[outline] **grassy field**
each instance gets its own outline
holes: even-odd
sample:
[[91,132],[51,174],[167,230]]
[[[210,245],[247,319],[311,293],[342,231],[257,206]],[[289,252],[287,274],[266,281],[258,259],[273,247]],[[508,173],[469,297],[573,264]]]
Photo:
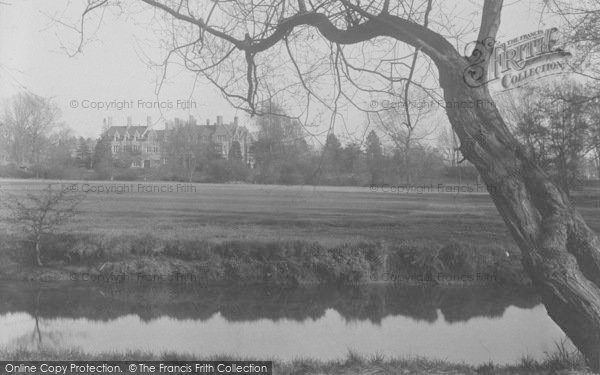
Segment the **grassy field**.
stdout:
[[[548,374],[593,374],[586,367],[584,360],[577,352],[566,351],[557,345],[557,351],[547,354],[547,358],[540,362],[524,357],[518,364],[507,366],[497,366],[492,363],[475,367],[463,364],[450,363],[442,360],[433,360],[421,358],[392,359],[381,357],[366,358],[357,354],[350,352],[345,360],[327,362],[305,359],[288,362],[273,361],[273,374],[282,375],[321,374],[354,374],[358,375],[377,374],[391,374],[432,375],[436,374],[455,375],[478,375],[485,374],[489,375]],[[21,361],[33,360],[38,361],[49,361],[53,360],[66,361],[87,361],[100,360],[105,362],[118,361],[196,361],[201,359],[173,353],[166,353],[160,356],[155,356],[141,352],[119,353],[106,353],[95,355],[90,355],[76,351],[59,351],[50,349],[39,351],[30,351],[25,349],[5,350],[0,350],[0,360],[13,360],[17,358]],[[225,361],[235,360],[228,355],[206,358],[206,360]]]
[[[433,185],[433,193],[399,192],[392,188],[347,187],[277,186],[238,184],[193,184],[162,182],[105,182],[59,181],[55,187],[76,190],[86,197],[80,207],[81,215],[60,230],[72,237],[91,238],[103,243],[105,248],[116,248],[128,241],[126,253],[133,251],[143,255],[152,251],[138,248],[145,245],[141,239],[152,238],[148,246],[161,242],[162,250],[169,243],[189,243],[183,246],[188,258],[203,258],[189,255],[194,249],[207,248],[220,254],[228,253],[228,248],[213,248],[221,244],[234,242],[232,249],[264,251],[265,243],[277,244],[288,243],[290,249],[289,254],[295,254],[316,244],[328,249],[355,244],[376,250],[384,244],[395,246],[424,249],[448,246],[468,247],[465,257],[480,249],[498,253],[519,254],[487,193],[437,193],[437,185]],[[576,203],[592,228],[600,231],[600,195],[588,193],[575,195]],[[16,195],[45,187],[50,181],[16,180],[0,180],[0,192],[4,195]],[[4,236],[9,235],[8,227],[0,228]],[[182,253],[181,248],[169,253]],[[64,248],[64,241],[56,246]]]
[[[132,182],[71,182],[81,190],[105,187],[132,186],[136,191],[128,193],[87,192],[80,208],[84,212],[67,228],[69,232],[80,233],[125,234],[152,233],[160,237],[177,236],[215,240],[258,239],[312,239],[325,243],[354,239],[413,240],[426,240],[447,241],[451,239],[466,240],[476,243],[501,243],[511,247],[513,242],[487,193],[395,193],[388,187],[385,192],[368,188],[350,187],[277,186],[237,184],[200,184]],[[600,194],[577,197],[579,208],[593,230],[600,230]],[[19,180],[0,180],[0,191],[16,193],[45,187],[48,181]],[[142,192],[146,189],[176,190],[178,185],[187,191],[158,193]],[[74,186],[62,181],[63,187]],[[143,191],[137,192],[140,183]]]

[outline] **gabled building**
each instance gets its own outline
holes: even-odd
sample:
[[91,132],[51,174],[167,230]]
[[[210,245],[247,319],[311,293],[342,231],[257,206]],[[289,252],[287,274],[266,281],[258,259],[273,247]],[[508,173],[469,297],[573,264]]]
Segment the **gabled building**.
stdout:
[[254,165],[254,162],[250,148],[253,139],[247,128],[239,125],[238,116],[234,117],[233,123],[225,124],[223,122],[222,116],[217,116],[217,121],[214,132],[212,135],[212,139],[217,148],[222,158],[229,159],[232,155],[234,148],[239,148],[241,160],[248,164]]
[[149,116],[146,125],[133,125],[129,116],[126,125],[114,126],[110,117],[107,121],[107,134],[110,140],[110,146],[113,157],[118,158],[121,153],[126,152],[132,157],[132,167],[152,168],[166,163],[166,143],[175,129],[184,126],[190,126],[189,141],[200,146],[210,144],[217,156],[224,159],[232,157],[232,150],[239,150],[242,161],[250,166],[254,166],[254,159],[251,152],[252,136],[246,127],[239,125],[237,116],[232,123],[224,124],[222,116],[217,116],[216,122],[211,125],[208,119],[205,125],[198,125],[194,117],[190,116],[187,122],[177,118],[171,121],[166,122],[164,130],[152,130],[152,123]]
[[128,116],[127,125],[117,126],[112,126],[112,118],[108,117],[107,129],[107,134],[110,141],[110,148],[112,156],[117,158],[125,152],[129,154],[132,160],[132,167],[145,168],[149,168],[158,166],[164,163],[164,159],[162,156],[161,146],[164,140],[164,131],[151,129],[151,120],[148,116],[146,125],[133,125],[131,121],[131,117]]

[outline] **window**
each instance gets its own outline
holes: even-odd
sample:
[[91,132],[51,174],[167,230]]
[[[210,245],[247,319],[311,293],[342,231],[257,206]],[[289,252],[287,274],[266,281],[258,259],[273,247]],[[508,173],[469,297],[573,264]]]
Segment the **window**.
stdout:
[[133,145],[133,151],[135,152],[139,151],[139,146],[137,145]]
[[159,151],[158,150],[158,146],[154,146],[153,151],[153,152],[158,153]]
[[119,147],[120,146],[117,145],[113,146],[113,151],[114,153],[118,153],[119,151]]

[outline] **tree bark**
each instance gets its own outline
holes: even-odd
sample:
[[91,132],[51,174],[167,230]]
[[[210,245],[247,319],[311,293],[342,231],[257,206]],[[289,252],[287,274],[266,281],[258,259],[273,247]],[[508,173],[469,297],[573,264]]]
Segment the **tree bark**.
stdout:
[[412,131],[409,129],[407,132],[407,136],[404,147],[404,162],[406,177],[405,179],[407,187],[411,184],[412,180],[412,173],[410,157],[411,134]]
[[43,265],[43,264],[41,260],[41,255],[40,238],[36,236],[34,245],[35,251],[36,262],[39,267],[42,267]]
[[446,102],[452,104],[446,108],[449,119],[461,142],[460,149],[464,157],[475,165],[488,189],[495,205],[522,252],[524,266],[541,296],[550,316],[564,331],[585,356],[591,368],[596,371],[600,370],[600,241],[571,204],[566,193],[553,183],[541,169],[527,157],[526,153],[509,131],[498,111],[486,86],[474,88],[466,84],[462,74],[470,65],[466,57],[449,63],[446,69],[440,69],[440,78]]

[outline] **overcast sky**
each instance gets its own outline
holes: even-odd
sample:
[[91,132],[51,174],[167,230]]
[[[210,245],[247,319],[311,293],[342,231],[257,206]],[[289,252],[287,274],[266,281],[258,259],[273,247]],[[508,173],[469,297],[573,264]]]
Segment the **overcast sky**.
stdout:
[[[0,98],[5,101],[10,96],[20,91],[27,90],[43,96],[53,97],[62,112],[62,119],[80,135],[87,137],[98,137],[104,117],[112,116],[115,124],[125,124],[127,116],[131,116],[134,123],[146,123],[146,116],[152,116],[157,128],[163,128],[162,118],[185,117],[191,114],[203,122],[208,118],[212,119],[223,114],[225,121],[231,121],[235,115],[241,116],[242,124],[249,121],[247,116],[231,107],[214,88],[205,82],[198,82],[192,91],[194,75],[176,71],[168,77],[167,84],[162,88],[159,101],[177,106],[177,100],[183,105],[193,91],[193,106],[189,109],[146,110],[138,107],[138,101],[156,101],[156,72],[147,65],[149,60],[160,61],[164,56],[164,52],[156,48],[157,42],[153,33],[147,32],[149,19],[118,16],[111,14],[105,15],[105,23],[95,34],[95,38],[86,47],[83,54],[70,58],[60,46],[76,41],[74,32],[52,20],[52,16],[61,19],[74,19],[81,10],[81,0],[8,0],[9,6],[0,5]],[[497,39],[505,40],[548,26],[538,24],[537,1],[508,1],[502,16],[502,26]],[[81,107],[87,99],[91,102],[134,100],[133,109],[107,111]],[[365,121],[356,115],[352,126],[359,127]],[[472,9],[475,1],[463,0]]]

